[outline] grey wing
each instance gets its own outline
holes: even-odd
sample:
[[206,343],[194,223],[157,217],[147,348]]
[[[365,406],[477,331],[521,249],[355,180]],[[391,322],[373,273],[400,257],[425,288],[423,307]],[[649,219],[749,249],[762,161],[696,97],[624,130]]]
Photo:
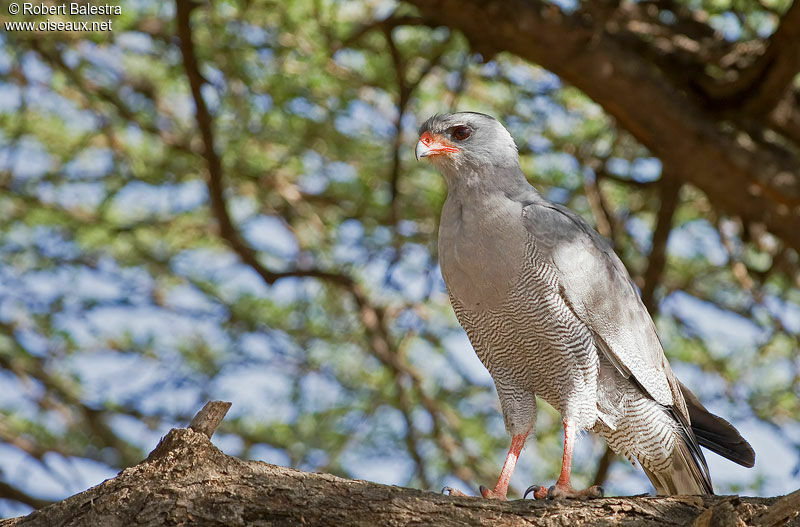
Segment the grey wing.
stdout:
[[537,252],[557,268],[562,294],[578,318],[593,331],[597,345],[624,376],[631,377],[657,402],[668,407],[673,405],[688,419],[688,412],[676,378],[668,364],[651,318],[625,268],[606,240],[597,233],[579,216],[565,207],[549,203],[540,198],[522,209],[526,227],[533,237]]

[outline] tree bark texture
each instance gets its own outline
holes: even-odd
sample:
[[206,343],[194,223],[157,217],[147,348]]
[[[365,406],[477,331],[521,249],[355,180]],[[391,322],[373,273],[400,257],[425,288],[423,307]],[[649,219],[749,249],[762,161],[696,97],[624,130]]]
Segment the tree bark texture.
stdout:
[[309,473],[256,461],[245,461],[225,455],[211,443],[207,429],[199,432],[188,428],[171,430],[145,461],[86,491],[22,517],[0,521],[0,527],[68,527],[84,526],[127,527],[172,525],[231,526],[311,525],[326,526],[497,526],[684,526],[703,527],[800,525],[796,516],[800,503],[800,491],[783,498],[750,498],[734,496],[634,497],[605,498],[588,501],[545,501],[523,500],[504,502],[476,498],[452,497],[432,492],[350,480],[326,474]]
[[[800,245],[800,163],[800,103],[791,82],[800,69],[800,48],[795,37],[800,33],[800,2],[796,1],[784,15],[777,32],[767,41],[759,43],[762,51],[748,68],[730,68],[731,82],[711,77],[706,71],[721,62],[713,56],[734,56],[739,52],[735,44],[727,43],[706,24],[667,1],[623,4],[611,1],[585,2],[575,13],[566,13],[551,4],[535,0],[407,0],[421,10],[425,23],[459,29],[486,58],[504,50],[544,67],[590,96],[663,163],[665,169],[703,190],[713,203],[729,214],[740,217],[747,223],[759,223],[797,250]],[[671,26],[661,24],[650,9],[670,8],[679,21]],[[680,30],[686,25],[699,34]]]

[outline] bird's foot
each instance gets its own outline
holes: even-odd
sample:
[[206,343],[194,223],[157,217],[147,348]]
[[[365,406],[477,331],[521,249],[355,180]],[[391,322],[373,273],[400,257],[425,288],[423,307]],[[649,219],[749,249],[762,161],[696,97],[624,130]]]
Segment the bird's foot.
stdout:
[[482,485],[479,488],[479,489],[482,496],[487,499],[493,499],[505,501],[507,500],[506,492],[505,490],[501,492],[496,489],[492,490]]
[[442,489],[442,494],[446,494],[450,496],[466,497],[470,496],[457,489],[447,486]]
[[542,486],[534,485],[530,486],[524,493],[524,497],[532,493],[535,499],[539,500],[546,499],[583,499],[603,497],[604,493],[603,487],[599,485],[595,485],[582,490],[577,490],[568,485],[558,484],[559,483],[548,488]]

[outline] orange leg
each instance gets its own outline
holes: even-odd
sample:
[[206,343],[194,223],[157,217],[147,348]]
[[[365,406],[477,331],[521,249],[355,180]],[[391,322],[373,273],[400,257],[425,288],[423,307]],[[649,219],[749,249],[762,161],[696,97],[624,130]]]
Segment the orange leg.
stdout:
[[537,485],[533,485],[526,490],[525,495],[526,497],[531,491],[536,499],[574,498],[603,497],[603,487],[595,485],[584,490],[575,490],[571,485],[571,464],[574,447],[575,438],[577,431],[573,423],[563,420],[564,432],[564,447],[561,472],[556,484],[548,489]]
[[[528,433],[513,436],[510,448],[495,488],[491,490],[481,485],[480,490],[481,494],[484,498],[506,500],[509,483],[521,451],[525,443]],[[454,496],[466,496],[463,492],[447,487],[445,487],[442,491]]]
[[575,437],[576,432],[573,425],[566,421],[562,422],[564,429],[564,447],[562,461],[562,469],[558,480],[557,481],[556,486],[571,486],[571,462],[574,449]]
[[518,435],[512,437],[512,442],[503,467],[497,483],[493,491],[483,486],[480,487],[480,491],[483,497],[495,499],[506,500],[509,483],[519,456],[524,445],[528,434],[527,433]]

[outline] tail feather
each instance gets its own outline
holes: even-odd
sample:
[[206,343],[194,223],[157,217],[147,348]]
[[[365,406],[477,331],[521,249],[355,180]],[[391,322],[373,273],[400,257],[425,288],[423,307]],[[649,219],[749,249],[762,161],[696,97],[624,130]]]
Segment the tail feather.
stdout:
[[[697,438],[694,433],[689,422],[682,412],[673,407],[667,410],[670,415],[679,425],[678,430],[678,440],[672,455],[672,462],[669,470],[654,474],[655,479],[647,473],[659,494],[673,495],[702,494],[714,495],[713,488],[708,467]],[[659,489],[659,483],[663,488]]]
[[679,443],[673,452],[672,459],[669,469],[655,472],[642,465],[643,469],[655,488],[658,495],[694,495],[713,494],[713,491],[705,462],[699,463],[688,444],[684,441]]
[[681,390],[686,401],[691,423],[691,428],[700,445],[736,463],[749,468],[754,466],[755,456],[753,449],[749,444],[729,422],[724,419],[709,412],[691,391],[680,383]]
[[700,447],[702,446],[745,467],[753,467],[755,456],[750,445],[729,422],[709,412],[691,391],[680,383],[681,391],[684,397],[689,415],[689,419],[675,408],[665,409],[678,424],[677,431],[680,439],[673,452],[669,469],[656,472],[644,468],[647,475],[660,495],[689,494],[713,494],[713,490],[707,464]]
[[[675,384],[681,390],[674,395],[680,405],[664,406],[653,400],[635,380],[625,379],[620,375],[614,387],[617,398],[599,399],[598,406],[606,412],[608,419],[599,419],[593,429],[605,438],[612,450],[641,465],[659,495],[713,495],[713,487],[701,445],[732,460],[745,466],[753,466],[754,454],[751,447],[728,422],[708,412],[692,393],[684,385]],[[682,394],[686,405],[680,400]]]

